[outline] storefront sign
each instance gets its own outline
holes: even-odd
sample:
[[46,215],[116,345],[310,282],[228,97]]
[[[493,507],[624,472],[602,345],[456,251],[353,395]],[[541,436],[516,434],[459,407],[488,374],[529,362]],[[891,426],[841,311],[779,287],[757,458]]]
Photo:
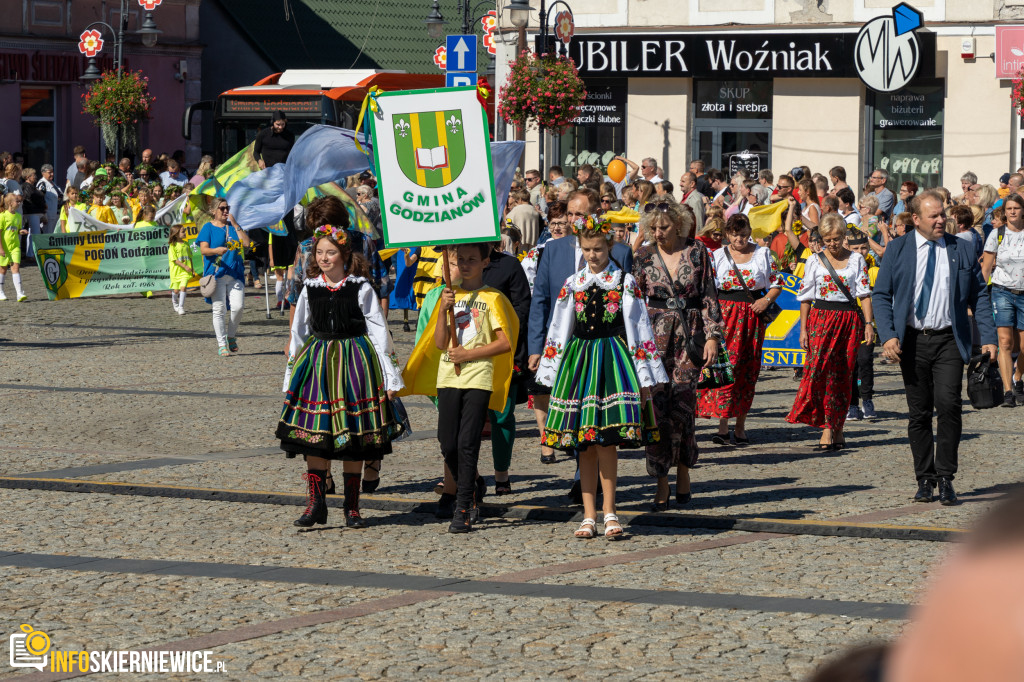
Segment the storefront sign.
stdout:
[[[576,34],[568,51],[582,77],[690,77],[716,79],[742,79],[858,77],[854,61],[857,33],[821,33],[800,31],[786,33],[740,34],[727,32],[672,34]],[[918,76],[933,77],[935,69],[935,34],[923,33],[916,36],[921,47]]]
[[756,178],[761,169],[762,157],[766,160],[768,154],[761,152],[750,152],[745,150],[743,153],[729,155],[729,169],[728,174],[730,178],[734,176],[743,169],[747,171],[749,177]]
[[[73,83],[78,81],[85,68],[84,58],[77,54],[65,53],[50,53],[36,52],[32,54],[26,53],[0,53],[0,79],[34,82]],[[113,59],[109,57],[97,57],[98,65],[101,70],[113,69]]]
[[995,27],[995,66],[997,79],[1014,79],[1024,67],[1024,25],[1004,25]]
[[573,121],[573,125],[604,126],[616,126],[623,125],[625,121],[626,95],[626,88],[609,85],[595,85],[587,82],[587,96],[584,104],[581,109],[581,115]]
[[915,32],[922,24],[922,13],[905,3],[901,3],[893,8],[891,16],[876,17],[864,25],[857,36],[854,51],[854,63],[859,77],[868,88],[877,92],[894,92],[908,85],[915,77],[921,61],[921,49]]
[[729,119],[772,119],[773,90],[771,81],[697,81],[694,96],[696,118]]
[[895,93],[878,93],[875,99],[874,123],[877,129],[913,130],[928,129],[941,130],[943,123],[943,113],[944,93],[942,87],[930,86],[926,87],[911,87]]

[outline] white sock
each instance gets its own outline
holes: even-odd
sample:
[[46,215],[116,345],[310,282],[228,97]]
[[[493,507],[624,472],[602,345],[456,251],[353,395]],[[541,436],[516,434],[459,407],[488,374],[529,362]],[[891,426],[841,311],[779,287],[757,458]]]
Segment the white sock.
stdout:
[[283,300],[283,296],[284,282],[282,279],[275,279],[275,293],[277,302],[279,303]]
[[172,289],[171,294],[172,307],[176,309],[178,306],[178,292],[173,290]]
[[179,300],[178,307],[182,309],[184,308],[184,304],[186,296],[186,291],[182,289],[179,293]]
[[20,273],[12,273],[12,278],[15,290],[17,295],[19,296],[23,295],[23,292],[21,282],[21,277]]
[[3,286],[6,275],[6,273],[0,273],[0,289]]

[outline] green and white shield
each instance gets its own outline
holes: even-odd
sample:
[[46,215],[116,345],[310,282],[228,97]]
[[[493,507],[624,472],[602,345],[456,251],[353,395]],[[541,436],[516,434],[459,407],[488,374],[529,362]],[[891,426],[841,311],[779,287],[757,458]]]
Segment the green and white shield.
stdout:
[[460,109],[392,115],[392,125],[399,164],[407,178],[422,188],[440,188],[448,185],[457,179],[464,169],[466,160],[466,146],[463,121],[463,113]]
[[40,249],[37,253],[41,258],[42,270],[44,277],[44,282],[48,289],[56,294],[60,288],[66,281],[68,276],[64,260],[65,256],[65,252],[61,249]]

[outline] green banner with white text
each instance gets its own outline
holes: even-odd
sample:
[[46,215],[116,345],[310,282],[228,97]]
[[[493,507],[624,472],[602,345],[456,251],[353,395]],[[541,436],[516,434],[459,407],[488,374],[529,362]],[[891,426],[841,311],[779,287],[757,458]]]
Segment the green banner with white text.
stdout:
[[[67,234],[45,234],[32,236],[37,262],[50,300],[139,292],[168,290],[170,286],[170,266],[168,258],[168,239],[169,227],[160,226],[150,228],[92,231]],[[186,230],[194,271],[202,275],[203,260],[194,241],[197,230],[193,227]],[[194,278],[188,286],[198,286],[198,278]]]

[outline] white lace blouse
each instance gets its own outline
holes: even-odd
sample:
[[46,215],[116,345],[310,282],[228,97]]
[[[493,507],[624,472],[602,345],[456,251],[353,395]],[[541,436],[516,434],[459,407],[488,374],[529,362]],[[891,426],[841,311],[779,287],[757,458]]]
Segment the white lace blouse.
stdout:
[[[740,272],[744,281],[755,296],[758,291],[773,288],[782,288],[782,282],[779,277],[770,249],[762,246],[757,246],[750,260],[745,263],[736,262],[736,267]],[[719,291],[728,292],[744,291],[743,286],[737,277],[726,254],[726,246],[713,252],[713,261],[716,285]]]
[[[827,268],[820,262],[819,255],[809,256],[805,264],[804,276],[797,298],[800,302],[824,301],[844,303],[849,302],[833,279]],[[867,264],[861,253],[851,252],[846,267],[836,271],[854,298],[867,298],[871,293]]]

